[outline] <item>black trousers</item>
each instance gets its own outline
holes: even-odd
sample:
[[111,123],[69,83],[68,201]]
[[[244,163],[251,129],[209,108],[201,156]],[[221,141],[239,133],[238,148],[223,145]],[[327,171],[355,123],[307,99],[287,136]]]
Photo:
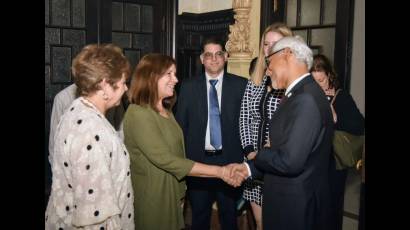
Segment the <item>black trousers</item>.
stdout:
[[334,158],[332,155],[331,160],[329,167],[329,172],[330,196],[331,200],[330,202],[331,206],[330,215],[330,223],[332,227],[331,230],[342,230],[343,222],[344,202],[344,198],[346,183],[347,174],[348,170],[346,169],[340,170],[336,170],[336,167]]
[[194,178],[192,177],[187,180],[188,188],[188,198],[191,205],[192,213],[192,223],[191,230],[210,230],[210,225],[213,201],[217,201],[219,222],[222,230],[238,230],[237,221],[236,203],[240,196],[240,190],[232,187],[219,179],[203,178]]

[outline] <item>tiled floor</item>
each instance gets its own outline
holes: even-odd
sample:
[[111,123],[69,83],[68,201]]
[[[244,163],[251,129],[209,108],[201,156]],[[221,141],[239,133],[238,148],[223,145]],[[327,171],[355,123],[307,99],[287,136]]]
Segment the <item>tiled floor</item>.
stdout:
[[358,222],[360,198],[360,192],[361,176],[356,170],[352,169],[348,173],[346,184],[344,207],[345,215],[343,221],[343,230],[358,230]]

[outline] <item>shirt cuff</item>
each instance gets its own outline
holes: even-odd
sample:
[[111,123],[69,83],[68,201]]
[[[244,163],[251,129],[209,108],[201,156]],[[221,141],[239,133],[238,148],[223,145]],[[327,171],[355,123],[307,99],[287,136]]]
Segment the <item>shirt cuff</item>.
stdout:
[[248,153],[255,151],[254,148],[254,146],[252,145],[247,145],[244,149],[243,151],[246,158],[248,155],[250,154]]
[[246,179],[252,176],[251,171],[249,165],[245,162],[242,164],[246,164],[245,165],[248,171],[248,175],[249,175]]

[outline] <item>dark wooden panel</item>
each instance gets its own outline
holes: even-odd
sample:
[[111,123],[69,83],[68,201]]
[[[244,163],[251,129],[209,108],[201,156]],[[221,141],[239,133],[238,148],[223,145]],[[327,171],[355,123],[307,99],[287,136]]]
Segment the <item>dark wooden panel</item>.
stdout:
[[51,24],[57,26],[70,26],[70,0],[51,0],[52,12]]
[[72,23],[73,27],[77,27],[84,28],[85,26],[85,1],[83,0],[72,0]]
[[51,84],[66,83],[70,83],[71,81],[71,74],[70,69],[72,56],[71,55],[71,47],[64,47],[52,46],[51,49],[51,56],[52,60],[51,63],[52,65]]
[[[261,6],[260,15],[261,19],[260,26],[260,37],[261,37],[265,29],[266,28],[273,22],[281,22],[285,21],[286,0],[261,0]],[[277,2],[275,7],[274,2]],[[276,6],[276,11],[275,12],[275,8]]]
[[140,30],[141,25],[140,18],[140,10],[141,6],[137,4],[127,3],[125,3],[125,31],[139,32]]
[[[142,23],[142,32],[146,32],[151,33],[153,32],[153,26],[154,22],[153,15],[153,10],[152,6],[148,5],[143,5],[141,15],[142,15],[141,19]],[[161,23],[162,25],[162,20]]]
[[136,49],[124,49],[124,53],[125,55],[128,59],[130,63],[131,67],[131,71],[133,71],[135,67],[138,63],[141,57],[141,51]]
[[45,0],[45,25],[49,25],[50,21],[50,15],[49,4],[50,6],[49,0]]
[[336,23],[335,49],[334,58],[334,64],[340,83],[340,87],[346,90],[350,91],[350,75],[351,69],[352,49],[353,27],[354,4],[354,0],[338,0],[337,2]]
[[123,8],[123,3],[113,2],[112,5],[112,30],[123,30],[124,28],[124,24],[123,17],[124,19]]
[[60,29],[54,28],[45,28],[45,63],[50,63],[50,45],[60,44]]
[[86,34],[84,30],[81,30],[63,29],[63,43],[64,45],[68,45],[72,47],[72,57],[74,57],[80,50],[85,44],[86,36]]
[[131,48],[132,42],[132,33],[127,33],[113,32],[112,35],[112,42],[117,45],[123,48]]

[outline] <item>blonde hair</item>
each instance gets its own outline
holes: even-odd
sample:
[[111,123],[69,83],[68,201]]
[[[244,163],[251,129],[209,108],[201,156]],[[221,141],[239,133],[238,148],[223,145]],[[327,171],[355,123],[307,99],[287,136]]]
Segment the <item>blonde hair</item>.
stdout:
[[291,30],[286,24],[279,22],[272,24],[266,28],[262,35],[261,41],[260,42],[260,46],[258,58],[255,68],[252,75],[251,74],[251,79],[255,85],[260,85],[262,82],[267,67],[265,61],[265,57],[263,45],[267,33],[271,32],[275,32],[280,34],[285,37],[288,36],[293,36],[293,34]]
[[77,92],[79,96],[86,96],[94,93],[100,89],[99,83],[104,79],[116,90],[115,82],[116,84],[121,79],[124,74],[127,79],[130,73],[130,65],[128,60],[124,55],[121,48],[113,44],[91,44],[84,47],[77,56],[73,59],[72,66],[72,72],[75,84],[77,85]]

